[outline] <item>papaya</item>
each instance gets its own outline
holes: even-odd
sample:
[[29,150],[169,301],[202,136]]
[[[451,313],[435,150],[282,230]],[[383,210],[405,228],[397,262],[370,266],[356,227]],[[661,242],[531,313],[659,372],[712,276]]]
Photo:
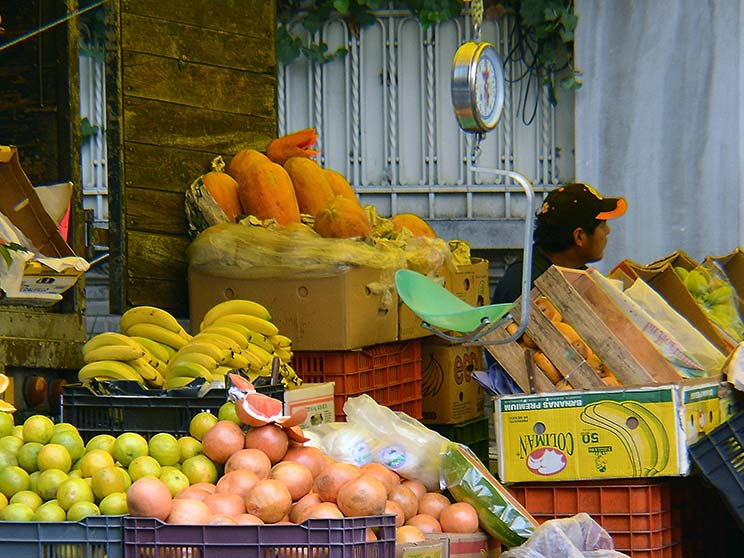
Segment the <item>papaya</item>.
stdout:
[[243,211],[239,198],[238,191],[238,185],[234,178],[224,171],[224,162],[222,158],[218,156],[212,162],[212,170],[201,177],[203,183],[207,190],[215,201],[223,211],[230,222],[235,222],[237,217],[241,215]]
[[407,229],[416,237],[422,236],[432,238],[437,238],[436,234],[429,224],[419,216],[412,213],[401,213],[391,217],[395,230],[399,231],[403,228]]
[[267,156],[274,162],[283,165],[289,159],[293,157],[302,157],[306,158],[313,157],[321,153],[311,148],[317,141],[317,132],[312,128],[308,128],[290,133],[275,139],[270,142],[266,149]]
[[358,197],[348,181],[341,173],[332,169],[324,168],[323,172],[335,196],[340,195],[358,203]]
[[244,212],[262,219],[274,219],[283,226],[300,223],[300,212],[291,178],[282,165],[270,162],[255,164],[237,173],[238,193]]
[[238,173],[245,171],[254,164],[267,163],[272,161],[264,154],[254,149],[244,149],[235,154],[228,167],[228,174],[230,174],[234,179]]
[[366,214],[361,208],[358,203],[342,196],[337,196],[324,206],[316,213],[314,226],[317,233],[326,238],[338,238],[369,237],[373,234]]
[[313,216],[328,203],[333,200],[335,196],[323,170],[316,161],[303,157],[291,157],[284,163],[284,167],[291,178],[300,212]]

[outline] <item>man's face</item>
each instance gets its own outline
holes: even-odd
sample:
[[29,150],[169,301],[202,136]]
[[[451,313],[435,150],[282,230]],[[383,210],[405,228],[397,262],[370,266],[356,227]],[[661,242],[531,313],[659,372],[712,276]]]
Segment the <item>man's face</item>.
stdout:
[[585,233],[585,241],[581,247],[581,254],[586,263],[596,262],[603,258],[605,248],[607,244],[607,239],[610,233],[610,227],[606,221],[602,221],[591,234]]

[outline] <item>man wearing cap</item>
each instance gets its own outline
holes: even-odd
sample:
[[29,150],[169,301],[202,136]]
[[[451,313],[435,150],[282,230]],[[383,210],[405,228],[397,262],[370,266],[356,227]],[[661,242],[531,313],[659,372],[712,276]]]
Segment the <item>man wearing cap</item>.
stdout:
[[[536,216],[536,225],[534,236],[531,284],[553,264],[574,269],[585,269],[587,264],[602,259],[610,230],[607,221],[621,216],[628,210],[625,198],[604,198],[592,187],[583,183],[571,183],[559,187],[550,192]],[[508,267],[493,294],[492,303],[514,302],[521,294],[522,260],[513,263]]]

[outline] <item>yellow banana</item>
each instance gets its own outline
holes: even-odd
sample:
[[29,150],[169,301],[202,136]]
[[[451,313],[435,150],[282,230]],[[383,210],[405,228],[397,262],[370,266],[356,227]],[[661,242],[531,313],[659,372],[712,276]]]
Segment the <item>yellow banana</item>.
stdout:
[[251,338],[235,329],[219,325],[213,324],[200,331],[200,334],[205,333],[215,333],[231,339],[236,342],[241,349],[246,347]]
[[138,347],[138,344],[126,335],[115,332],[103,332],[91,337],[83,346],[82,350],[84,355],[88,352],[95,350],[101,347],[112,345],[128,345],[134,347]]
[[280,358],[281,362],[286,363],[290,363],[293,353],[289,350],[280,348],[274,349],[274,354]]
[[239,314],[252,315],[262,319],[270,321],[271,317],[270,313],[266,307],[254,301],[243,299],[234,299],[218,303],[205,314],[200,326],[200,330],[216,321],[222,316],[232,314]]
[[144,358],[142,358],[133,360],[128,363],[146,382],[156,387],[159,387],[163,385],[164,379],[160,372],[156,369]]
[[271,342],[274,347],[281,348],[290,348],[292,344],[292,340],[288,337],[284,335],[280,334],[276,334],[269,337],[269,342]]
[[190,353],[202,353],[212,358],[219,363],[223,362],[229,355],[230,351],[218,346],[212,342],[207,340],[201,340],[195,339],[177,351],[170,360],[171,363],[174,362],[182,355]]
[[149,338],[139,336],[135,336],[130,338],[137,342],[148,351],[149,351],[152,356],[166,363],[170,360],[171,356],[170,352],[167,350],[165,345]]
[[295,370],[287,363],[280,364],[280,374],[282,381],[288,388],[297,387],[302,385],[302,380],[297,374]]
[[249,343],[247,349],[246,347],[246,352],[250,352],[259,358],[262,364],[262,366],[271,363],[273,359],[273,353],[270,353],[261,347],[253,343]]
[[125,333],[130,336],[137,336],[146,337],[174,348],[179,349],[189,342],[177,333],[166,329],[156,324],[146,323],[135,323],[128,328]]
[[189,341],[192,339],[192,335],[185,330],[185,329],[181,327],[178,332],[176,332],[178,335],[187,341]]
[[278,327],[268,320],[247,314],[227,314],[222,316],[213,323],[231,322],[238,323],[249,329],[260,333],[268,337],[274,335],[278,334]]
[[235,354],[233,353],[231,357],[226,360],[224,364],[231,367],[235,369],[248,368],[251,362],[248,357],[241,354]]
[[179,376],[175,377],[170,377],[165,380],[163,387],[165,389],[176,389],[184,387],[191,383],[195,378],[187,376]]
[[268,352],[271,353],[274,351],[274,346],[265,335],[255,331],[250,330],[251,334],[250,342],[254,343]]
[[85,363],[96,361],[104,360],[127,361],[143,357],[147,354],[142,347],[121,344],[123,345],[109,345],[100,347],[83,353],[83,359]]
[[197,341],[208,341],[223,349],[238,353],[242,352],[240,345],[230,338],[218,333],[212,332],[201,332],[193,337],[192,342]]
[[[662,472],[668,464],[670,455],[670,448],[668,434],[661,420],[652,412],[637,401],[628,400],[621,404],[636,415],[639,420],[643,420],[647,423],[650,433],[650,437],[646,442],[658,448],[656,463],[647,468],[645,471],[646,476],[654,476]],[[645,435],[649,435],[644,429]]]
[[194,362],[203,366],[212,373],[218,366],[220,364],[211,356],[202,352],[189,352],[177,355],[171,362],[171,365],[181,362]]
[[78,372],[78,378],[82,383],[95,378],[100,379],[127,380],[143,383],[143,378],[127,363],[119,361],[109,360],[101,360],[92,362],[84,365]]
[[216,369],[212,371],[212,375],[215,376],[220,376],[218,375],[224,376],[228,373],[233,372],[234,369],[228,366],[225,366],[221,365],[216,368]]
[[178,349],[175,348],[163,343],[162,343],[157,342],[168,352],[169,357],[166,361],[165,359],[164,362],[168,363],[173,357],[176,353]]
[[185,376],[193,378],[202,377],[207,380],[211,380],[211,372],[203,366],[194,362],[181,361],[170,366],[167,372],[167,377],[170,378],[180,376]]
[[165,310],[151,306],[142,305],[134,307],[126,311],[120,318],[121,331],[126,331],[133,325],[137,323],[148,323],[157,325],[177,334],[182,327],[175,317]]

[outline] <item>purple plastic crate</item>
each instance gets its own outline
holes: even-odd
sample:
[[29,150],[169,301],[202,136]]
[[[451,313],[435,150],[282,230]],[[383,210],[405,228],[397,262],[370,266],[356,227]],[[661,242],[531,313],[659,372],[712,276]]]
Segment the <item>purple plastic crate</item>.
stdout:
[[[283,524],[279,525],[172,525],[153,518],[124,517],[124,558],[156,557],[181,558],[395,558],[395,515],[380,515],[337,519],[311,519],[300,525]],[[367,532],[370,528],[376,531],[377,541],[367,541]]]

